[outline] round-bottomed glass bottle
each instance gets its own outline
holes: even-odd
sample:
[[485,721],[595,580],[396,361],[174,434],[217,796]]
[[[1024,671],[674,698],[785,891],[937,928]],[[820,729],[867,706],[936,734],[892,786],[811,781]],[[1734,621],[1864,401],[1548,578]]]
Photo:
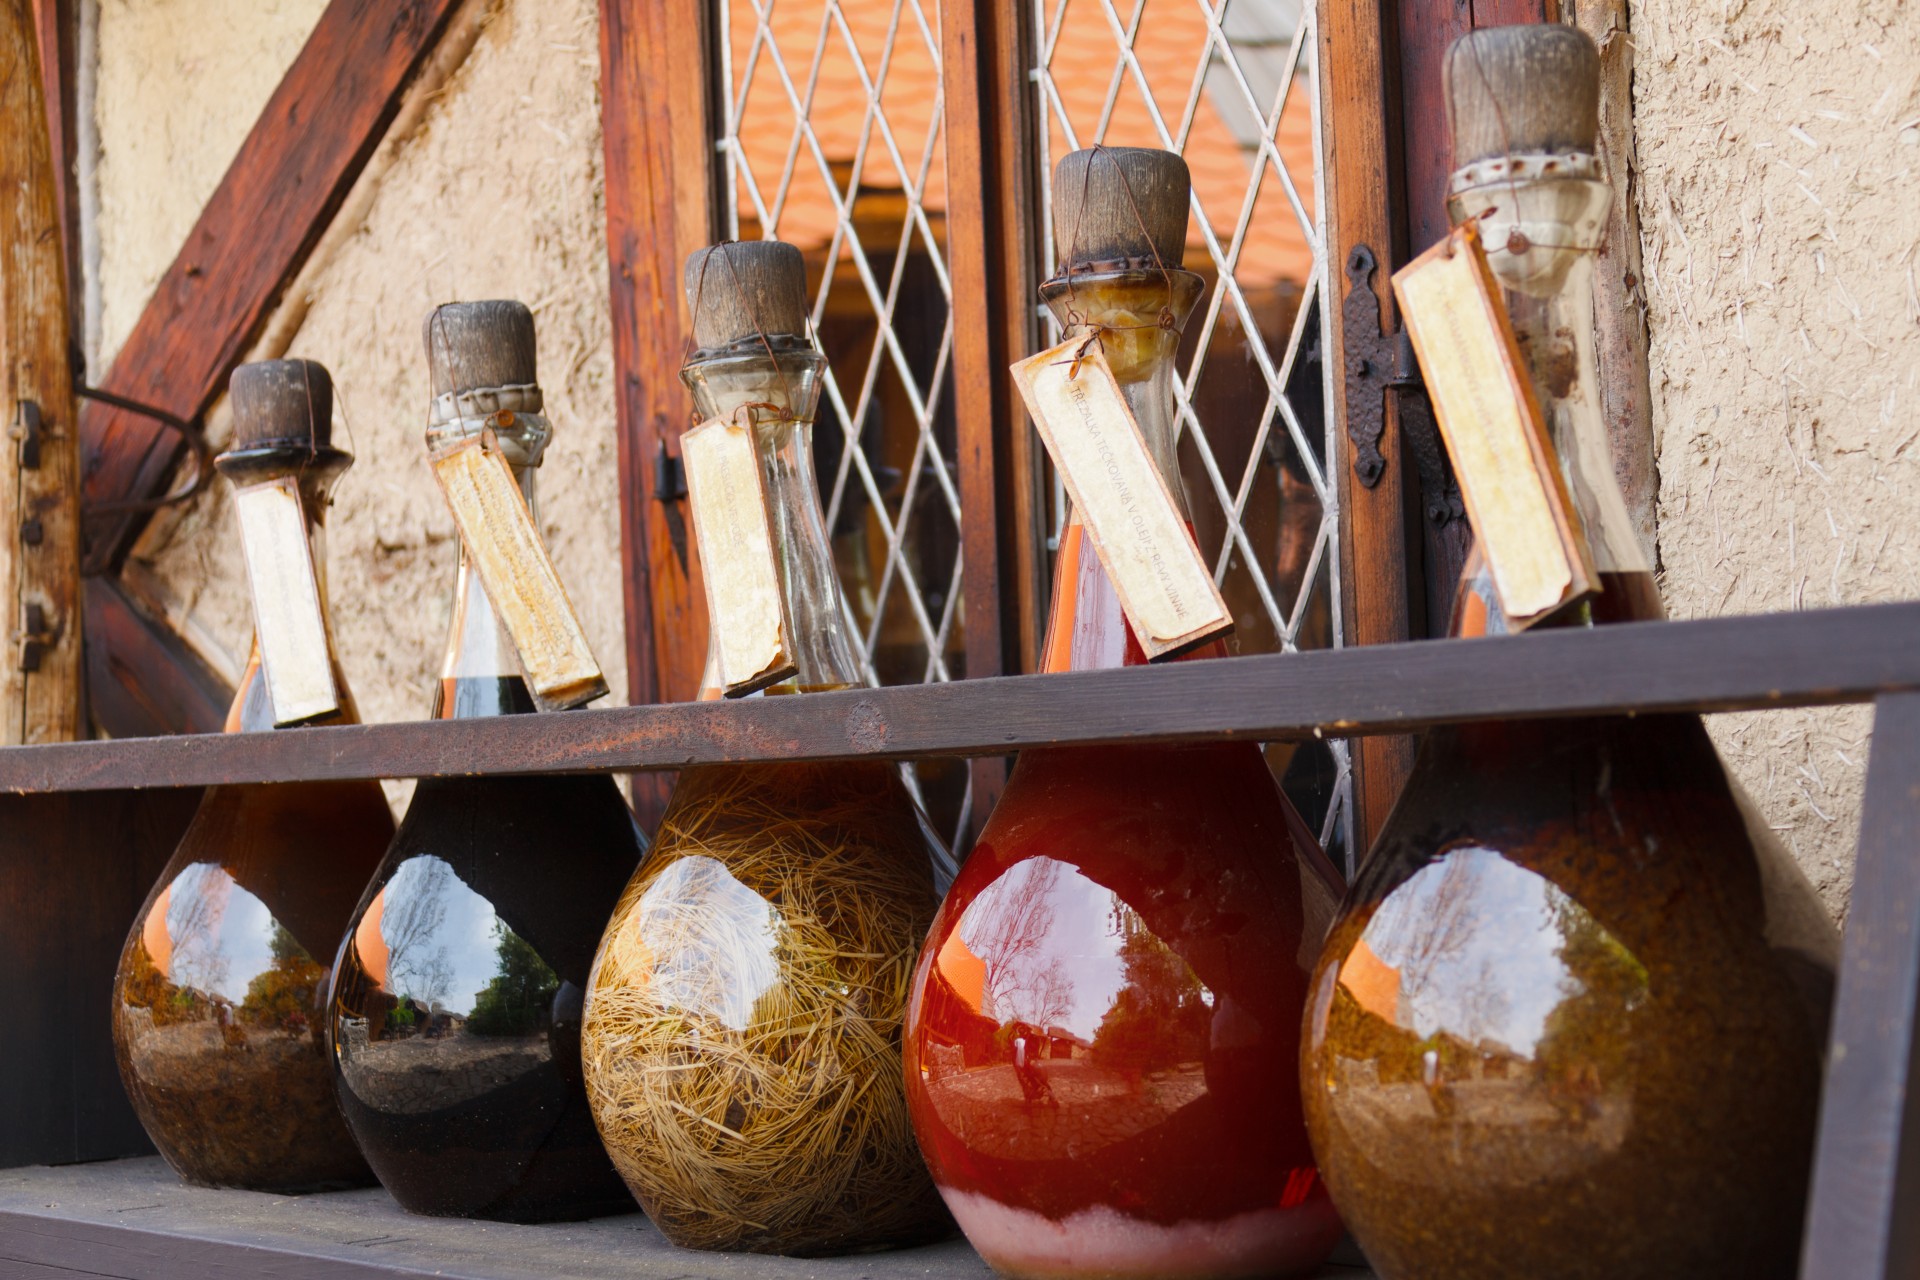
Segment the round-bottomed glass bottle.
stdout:
[[[1794,1276],[1837,939],[1813,891],[1780,846],[1756,826],[1696,715],[1652,715],[1458,725],[1427,734],[1408,784],[1349,893],[1316,971],[1302,1067],[1309,1122],[1330,1187],[1372,1263],[1387,1280],[1446,1275],[1485,1277]],[[1454,180],[1456,216],[1478,216],[1604,588],[1542,627],[1658,619],[1660,601],[1610,468],[1591,340],[1591,276],[1609,201],[1591,154],[1598,60],[1584,35],[1552,26],[1483,30],[1448,55],[1457,154],[1471,162]],[[1455,635],[1507,631],[1492,583],[1476,558],[1462,583]]]
[[[128,934],[115,983],[111,1025],[122,1079],[148,1135],[181,1178],[196,1184],[284,1192],[363,1184],[372,1177],[338,1114],[323,1031],[329,966],[354,905],[393,833],[392,818],[378,782],[354,781],[211,787]],[[332,385],[324,367],[295,359],[240,366],[230,380],[236,439],[215,465],[236,488],[289,478],[297,482],[325,622],[323,525],[331,488],[353,458],[330,444]],[[257,638],[226,723],[226,732],[270,731],[276,725]],[[338,711],[312,723],[353,724],[359,719],[328,633],[326,655],[337,691]]]
[[[416,1213],[520,1221],[566,1220],[631,1210],[631,1202],[595,1134],[579,1071],[580,1017],[593,945],[646,844],[612,778],[602,775],[423,779],[342,941],[332,995],[330,1026],[340,1107],[371,1166],[401,1206]],[[550,433],[535,379],[533,317],[520,303],[492,302],[443,306],[428,319],[427,344],[436,395],[427,436],[434,449],[491,430],[531,505],[533,474]],[[463,543],[450,638],[433,716],[451,719],[534,712],[513,644]]]
[[[1010,1276],[1270,1276],[1311,1272],[1340,1238],[1341,1226],[1312,1161],[1294,1074],[1308,971],[1339,897],[1339,878],[1285,797],[1254,743],[1026,750],[940,912],[915,974],[907,1037],[908,1096],[917,1133],[939,1189],[972,1243],[995,1269]],[[1189,195],[1185,163],[1165,152],[1107,150],[1069,155],[1054,174],[1056,243],[1080,264],[1041,290],[1071,337],[1097,335],[1167,485],[1185,507],[1174,456],[1173,373],[1180,328],[1204,289],[1199,276],[1180,270]],[[1107,669],[1146,661],[1077,513],[1062,537],[1043,663],[1047,671]],[[1221,655],[1218,642],[1192,656]]]
[[[700,767],[681,774],[647,863],[627,886],[602,941],[588,994],[582,1058],[600,1132],[633,1192],[664,1235],[683,1247],[815,1255],[911,1244],[951,1232],[914,1143],[901,1090],[900,1038],[909,974],[939,899],[934,868],[947,857],[894,765],[861,761]],[[797,675],[759,696],[780,696],[860,685],[814,478],[810,433],[824,359],[805,337],[804,263],[798,250],[776,241],[722,245],[693,255],[686,272],[698,350],[683,373],[703,419],[749,418]],[[717,660],[710,655],[702,698],[720,696]],[[714,550],[702,547],[704,568],[715,573]]]

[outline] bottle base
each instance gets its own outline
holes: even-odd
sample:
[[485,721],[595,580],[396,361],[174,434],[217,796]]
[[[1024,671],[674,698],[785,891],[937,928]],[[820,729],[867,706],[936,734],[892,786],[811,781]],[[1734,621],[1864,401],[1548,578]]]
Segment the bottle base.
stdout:
[[377,1179],[369,1172],[348,1176],[337,1176],[274,1182],[216,1176],[203,1177],[167,1162],[183,1184],[196,1188],[240,1191],[292,1197],[360,1189],[377,1185]]
[[1057,1220],[968,1191],[941,1187],[941,1194],[975,1248],[995,1271],[1014,1280],[1232,1280],[1239,1278],[1303,1276],[1315,1270],[1339,1241],[1343,1229],[1338,1214],[1325,1195],[1294,1208],[1254,1210],[1216,1221],[1186,1220],[1168,1225],[1136,1217],[1106,1206],[1091,1207]]
[[950,1222],[942,1222],[930,1227],[907,1232],[897,1232],[874,1238],[827,1240],[753,1234],[720,1239],[707,1232],[695,1237],[681,1235],[655,1218],[652,1223],[669,1243],[680,1249],[702,1252],[742,1253],[797,1258],[823,1258],[864,1255],[925,1246],[951,1238],[957,1232]]

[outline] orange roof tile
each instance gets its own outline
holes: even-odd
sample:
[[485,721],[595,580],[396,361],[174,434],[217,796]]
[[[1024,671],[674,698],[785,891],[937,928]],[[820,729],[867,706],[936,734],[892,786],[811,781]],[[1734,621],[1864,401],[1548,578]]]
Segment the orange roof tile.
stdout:
[[[924,202],[929,212],[944,211],[947,180],[943,142],[934,128],[939,72],[928,38],[938,39],[937,27],[923,33],[910,0],[843,0],[830,12],[825,0],[784,0],[774,7],[768,29],[824,157],[844,184],[869,120],[870,95],[860,80],[879,84],[879,104],[901,155],[897,166],[876,126],[868,139],[859,181],[867,188],[899,189],[915,181],[932,145]],[[762,198],[771,205],[789,162],[794,174],[773,232],[807,249],[829,242],[836,219],[817,156],[796,131],[792,99],[765,48],[755,57],[740,123],[740,153]],[[1243,148],[1221,107],[1237,111],[1238,89],[1226,74],[1216,70],[1199,95],[1184,149],[1202,209],[1224,253],[1240,217],[1257,153]],[[1177,133],[1209,42],[1205,18],[1191,3],[1163,0],[1149,6],[1133,47],[1168,131]],[[1088,145],[1114,79],[1118,51],[1103,9],[1075,0],[1048,69],[1081,145]],[[1306,278],[1312,254],[1276,176],[1268,170],[1238,259],[1238,277],[1248,287]],[[1313,142],[1309,79],[1303,74],[1292,86],[1275,145],[1309,215],[1313,206]],[[1116,145],[1161,145],[1136,79],[1129,70],[1122,75],[1112,117],[1101,141]],[[730,51],[736,92],[753,50],[757,19],[750,5],[731,5]],[[1068,149],[1055,110],[1046,107],[1054,156]],[[743,182],[737,207],[744,223],[758,220]],[[894,36],[883,82],[881,62],[890,28]],[[921,0],[930,25],[938,21],[936,2]],[[1205,242],[1197,219],[1188,238],[1196,249]]]

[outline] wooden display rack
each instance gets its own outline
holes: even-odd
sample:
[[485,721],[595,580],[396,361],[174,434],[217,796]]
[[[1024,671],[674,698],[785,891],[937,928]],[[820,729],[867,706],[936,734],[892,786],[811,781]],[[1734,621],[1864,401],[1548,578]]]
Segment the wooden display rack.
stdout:
[[[991,679],[740,702],[651,706],[530,716],[0,749],[0,806],[60,805],[60,815],[109,815],[102,855],[51,870],[93,889],[76,923],[13,888],[35,856],[33,823],[0,820],[0,904],[10,924],[0,1016],[13,1044],[0,1060],[0,1159],[15,1165],[138,1151],[99,1118],[124,1104],[104,1049],[112,954],[76,968],[76,936],[101,937],[99,901],[137,895],[149,881],[126,882],[124,815],[140,810],[142,790],[179,808],[198,786],[317,779],[666,769],[725,761],[1002,755],[1025,747],[1077,742],[1397,735],[1442,722],[1615,713],[1708,712],[1874,702],[1875,731],[1821,1121],[1802,1280],[1904,1280],[1920,1272],[1920,1101],[1915,1101],[1916,995],[1920,990],[1920,644],[1920,603],[1242,658],[1093,673]],[[541,1228],[406,1217],[377,1190],[295,1198],[187,1190],[150,1159],[0,1173],[0,1273],[10,1276],[346,1278],[434,1274],[489,1280],[541,1276],[937,1276],[986,1274],[963,1244],[821,1262],[672,1251],[636,1217]]]

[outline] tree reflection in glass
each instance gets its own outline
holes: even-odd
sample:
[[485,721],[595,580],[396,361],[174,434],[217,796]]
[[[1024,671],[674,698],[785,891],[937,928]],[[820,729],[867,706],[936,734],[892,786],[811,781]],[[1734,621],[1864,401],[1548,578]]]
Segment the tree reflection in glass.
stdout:
[[629,870],[636,839],[626,806],[604,777],[425,781],[342,946],[332,1006],[336,1083],[347,1122],[382,1182],[413,1212],[544,1221],[628,1210],[632,1206],[595,1134],[582,1090],[577,1050],[583,994],[595,934],[580,927],[585,902],[610,901]]
[[[1170,832],[1132,830],[1143,856],[1119,858],[1095,805],[1047,824],[1061,856],[1010,857],[991,845],[978,846],[961,876],[979,891],[949,897],[957,922],[935,926],[936,945],[923,954],[908,1048],[908,1094],[941,1191],[969,1223],[970,1238],[1022,1261],[1021,1275],[1084,1260],[1087,1233],[1098,1232],[1107,1255],[1131,1259],[1128,1274],[1226,1273],[1235,1257],[1268,1258],[1339,1228],[1311,1165],[1277,1163],[1306,1146],[1298,1096],[1277,1084],[1274,1066],[1291,1051],[1293,1010],[1304,993],[1273,982],[1270,954],[1282,937],[1302,935],[1301,897],[1321,920],[1333,908],[1330,893],[1286,886],[1275,864],[1209,875],[1209,860]],[[1134,775],[1114,780],[1121,790],[1145,782]]]
[[[1488,848],[1458,847],[1414,874],[1373,913],[1345,965],[1329,972],[1334,997],[1315,1006],[1316,1040],[1331,1013],[1360,1022],[1383,1052],[1369,1062],[1339,1059],[1331,1086],[1344,1100],[1336,1109],[1353,1114],[1355,1143],[1372,1160],[1446,1160],[1461,1125],[1472,1126],[1479,1141],[1515,1140],[1502,1158],[1486,1162],[1495,1180],[1518,1188],[1545,1178],[1574,1177],[1587,1164],[1619,1149],[1629,1128],[1635,1092],[1625,1050],[1635,1014],[1648,1000],[1647,966],[1560,887]],[[1408,1152],[1406,1130],[1365,1120],[1390,1115],[1403,1125],[1411,1116],[1431,1119],[1430,1151]],[[1557,1132],[1554,1144],[1530,1143],[1527,1136],[1544,1127]]]

